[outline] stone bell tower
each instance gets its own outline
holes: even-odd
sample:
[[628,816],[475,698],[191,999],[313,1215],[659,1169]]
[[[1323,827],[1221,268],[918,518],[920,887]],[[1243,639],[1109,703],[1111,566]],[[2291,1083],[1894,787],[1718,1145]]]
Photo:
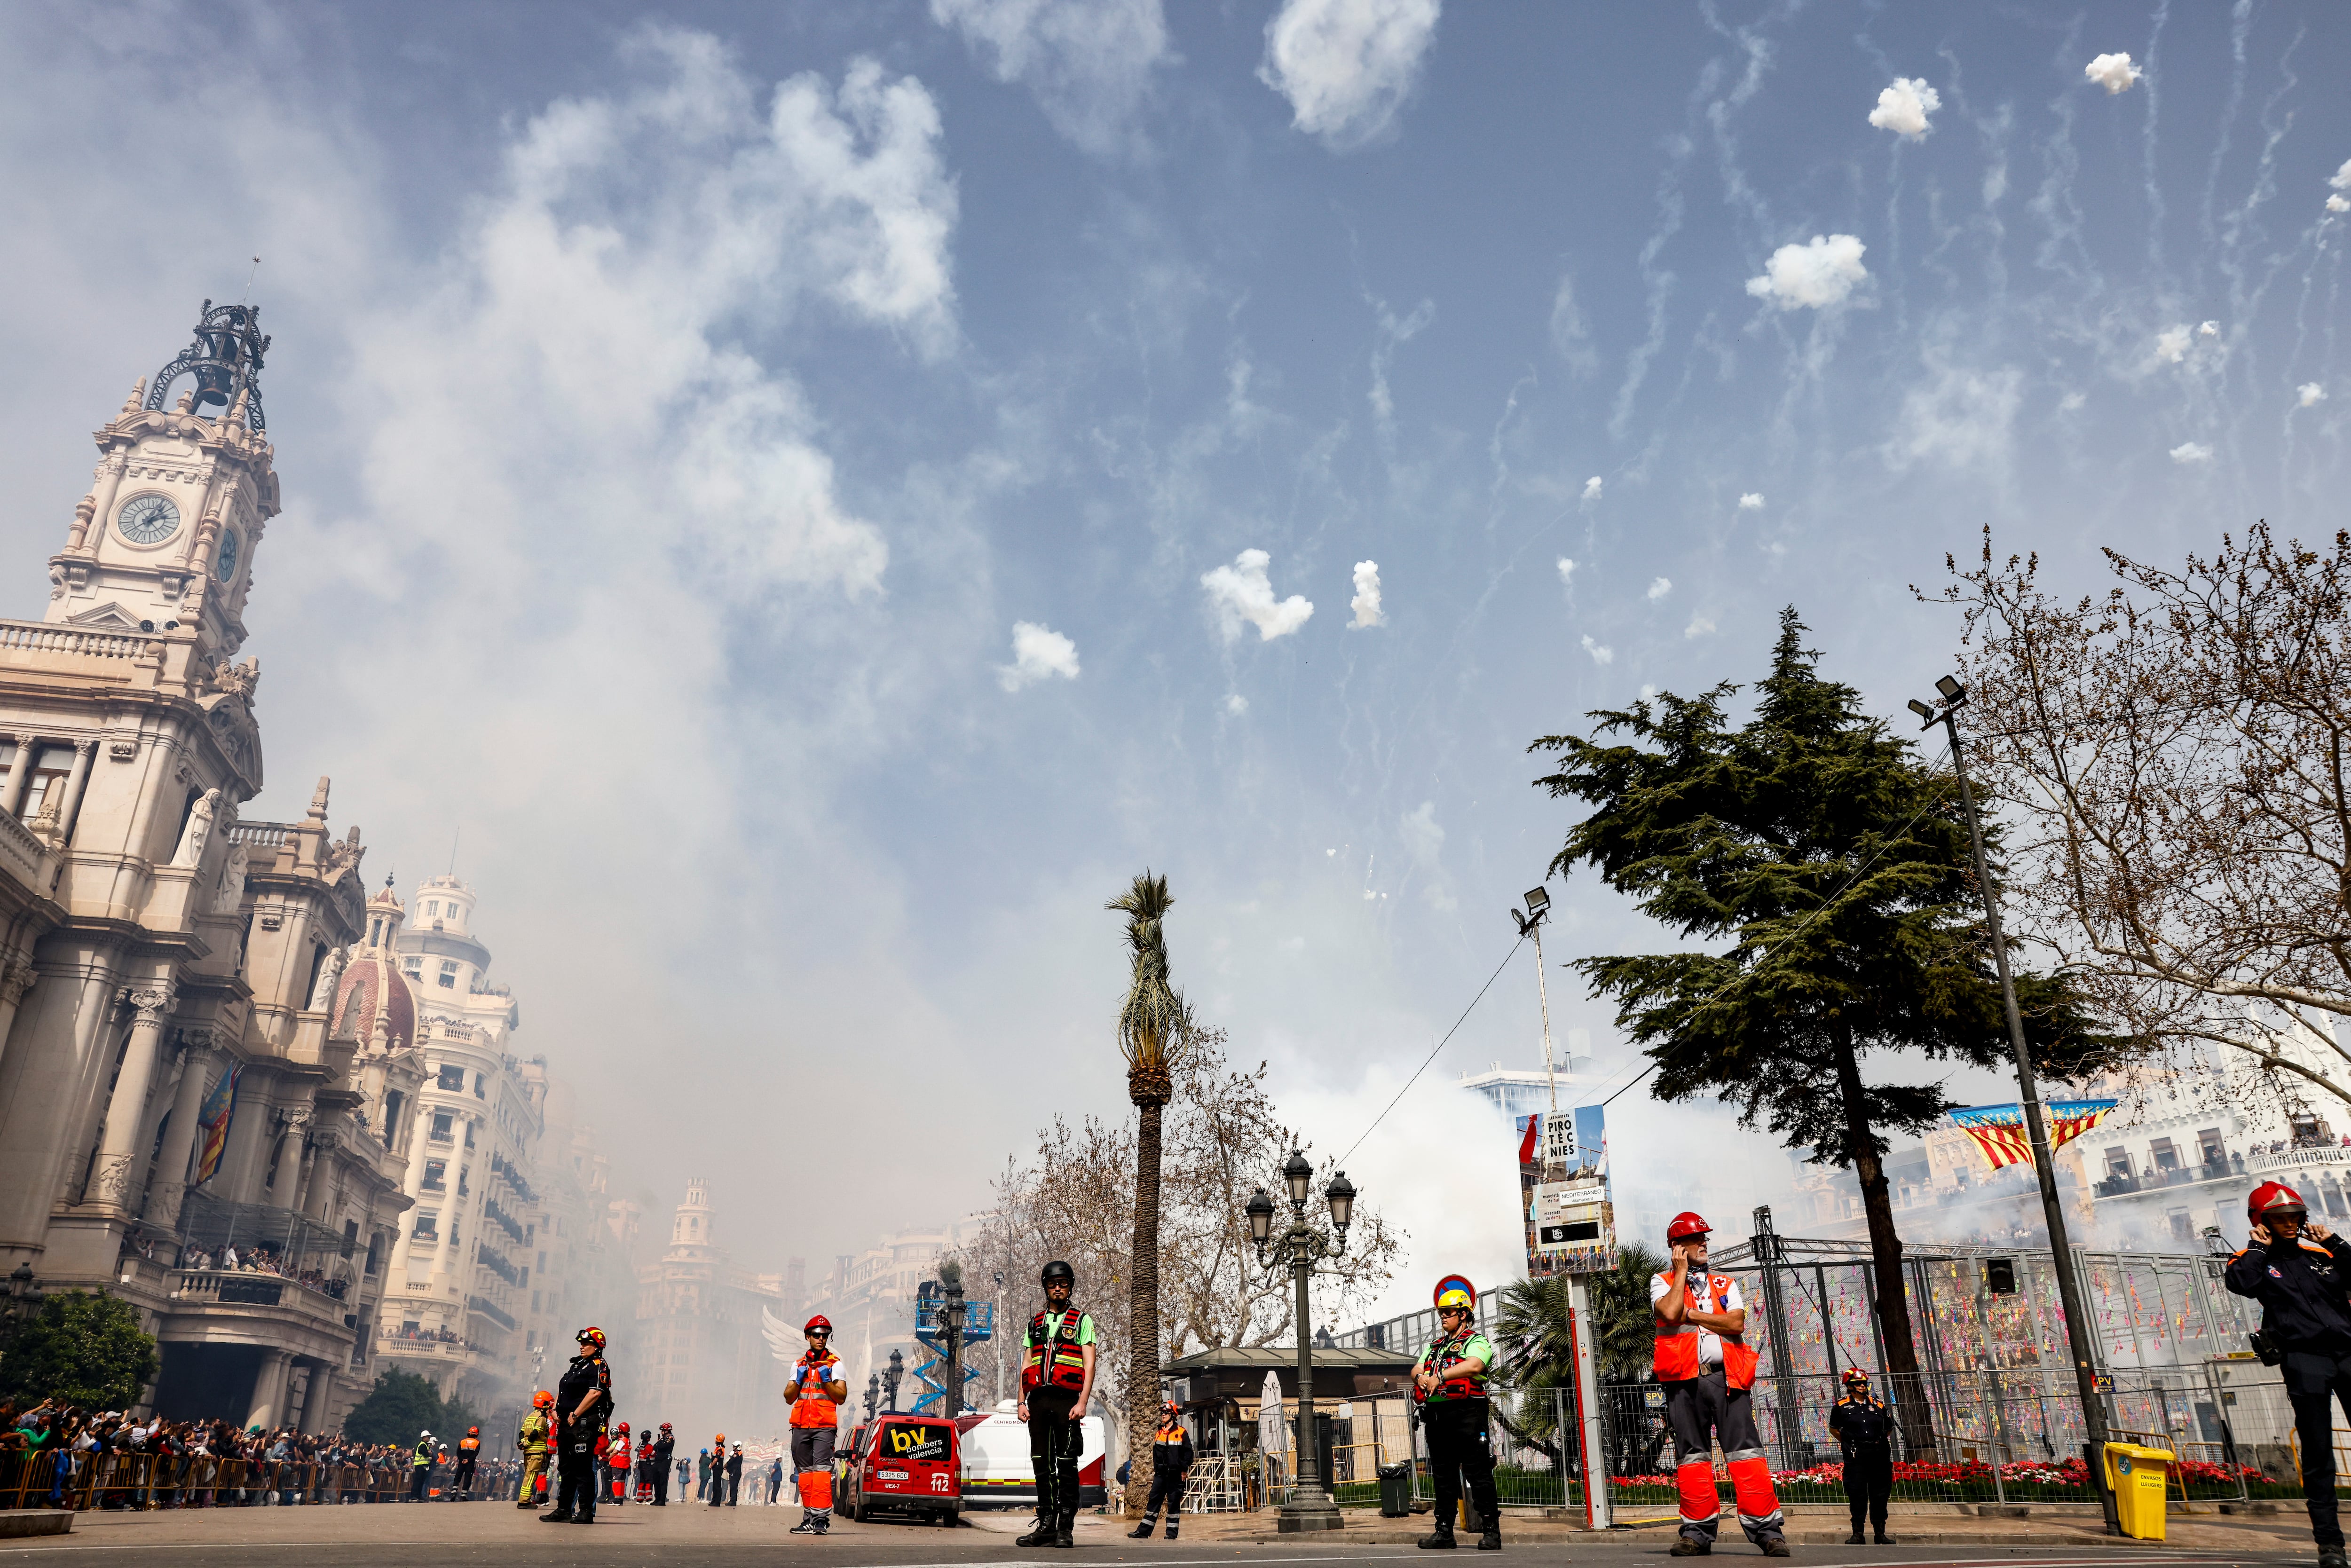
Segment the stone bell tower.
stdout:
[[[131,392],[116,418],[94,435],[100,455],[91,491],[77,505],[64,549],[50,559],[50,598],[44,620],[91,630],[193,641],[187,663],[231,683],[246,673],[226,669],[246,635],[241,618],[255,555],[267,521],[280,507],[257,380],[270,340],[257,329],[258,307],[206,302],[189,348]],[[193,383],[166,408],[173,386],[190,377]]]

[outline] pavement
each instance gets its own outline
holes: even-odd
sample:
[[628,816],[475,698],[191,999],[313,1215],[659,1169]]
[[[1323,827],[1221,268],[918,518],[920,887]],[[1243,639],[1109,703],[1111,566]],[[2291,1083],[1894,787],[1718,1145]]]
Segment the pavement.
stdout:
[[[175,1568],[416,1568],[441,1563],[504,1568],[638,1568],[653,1562],[726,1568],[771,1568],[791,1560],[817,1568],[1058,1568],[1078,1562],[1137,1564],[1196,1562],[1319,1564],[1430,1561],[1411,1543],[1428,1528],[1426,1518],[1390,1521],[1350,1510],[1342,1531],[1300,1537],[1273,1534],[1270,1516],[1187,1515],[1179,1542],[1130,1541],[1125,1521],[1094,1515],[1080,1520],[1074,1552],[1043,1552],[1013,1543],[1029,1524],[1026,1515],[968,1512],[961,1529],[911,1522],[837,1521],[823,1539],[789,1535],[796,1508],[620,1507],[601,1510],[593,1525],[551,1524],[508,1504],[480,1502],[82,1513],[68,1535],[0,1541],[0,1568],[68,1553],[74,1568],[157,1568],[159,1556]],[[1857,1568],[2139,1568],[2314,1563],[2305,1521],[2298,1516],[2172,1518],[2167,1543],[2120,1542],[2102,1535],[2095,1520],[1970,1518],[1957,1514],[1895,1519],[1896,1545],[1844,1547],[1841,1520],[1832,1541],[1805,1539],[1826,1531],[1801,1520],[1792,1533],[1797,1562]],[[1591,1534],[1565,1521],[1505,1518],[1503,1559],[1593,1563],[1608,1568],[1666,1568],[1670,1523]],[[1742,1541],[1725,1541],[1716,1558],[1766,1561]]]

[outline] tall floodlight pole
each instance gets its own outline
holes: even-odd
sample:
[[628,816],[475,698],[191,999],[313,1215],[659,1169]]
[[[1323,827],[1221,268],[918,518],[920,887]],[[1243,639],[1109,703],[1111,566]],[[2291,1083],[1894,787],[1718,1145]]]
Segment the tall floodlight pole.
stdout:
[[[1583,1467],[1587,1529],[1609,1529],[1611,1517],[1602,1433],[1602,1413],[1597,1395],[1596,1359],[1588,1278],[1579,1272],[1569,1273],[1568,1288],[1575,1375],[1576,1427]],[[1510,910],[1522,936],[1531,937],[1536,948],[1543,1052],[1549,1103],[1537,1146],[1538,1168],[1545,1181],[1553,1176],[1550,1154],[1553,1124],[1559,1113],[1554,1055],[1548,1010],[1547,978],[1540,931],[1550,904],[1546,890],[1539,887],[1525,893],[1525,911]]]
[[2121,1533],[2116,1501],[2103,1476],[2103,1449],[2109,1433],[2097,1387],[2092,1326],[2075,1272],[2054,1170],[2044,1113],[2031,1060],[2001,924],[1998,899],[1986,855],[1978,815],[1964,768],[1962,743],[1956,726],[1956,712],[1968,700],[1965,685],[1948,674],[1935,683],[1941,700],[1937,706],[1913,699],[1907,705],[1928,729],[1939,721],[1946,728],[2001,986],[2023,1110],[2040,1189],[2087,1439],[2085,1458],[2091,1482],[2099,1495],[2108,1534]]

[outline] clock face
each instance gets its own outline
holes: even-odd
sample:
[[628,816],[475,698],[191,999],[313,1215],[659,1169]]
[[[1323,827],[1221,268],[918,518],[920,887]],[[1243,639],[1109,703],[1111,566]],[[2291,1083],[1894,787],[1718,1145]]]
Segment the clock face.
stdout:
[[220,581],[226,583],[234,579],[240,554],[240,537],[233,530],[227,530],[223,533],[216,550],[216,573]]
[[169,538],[180,525],[180,512],[175,504],[165,497],[151,493],[134,497],[124,505],[118,513],[117,528],[127,540],[138,545],[153,545]]

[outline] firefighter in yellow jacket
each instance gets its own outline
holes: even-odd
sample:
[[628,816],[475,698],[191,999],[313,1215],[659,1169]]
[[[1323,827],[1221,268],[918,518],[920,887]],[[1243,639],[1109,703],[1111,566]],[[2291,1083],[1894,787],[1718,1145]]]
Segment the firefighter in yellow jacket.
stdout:
[[549,1412],[553,1404],[553,1395],[544,1389],[534,1394],[532,1407],[525,1416],[516,1438],[522,1458],[522,1474],[517,1506],[523,1509],[536,1509],[538,1505],[538,1487],[547,1469],[550,1433]]
[[1708,1227],[1700,1216],[1685,1211],[1667,1228],[1672,1265],[1652,1279],[1655,1375],[1665,1386],[1667,1416],[1677,1446],[1680,1535],[1670,1554],[1684,1557],[1709,1554],[1719,1531],[1719,1508],[1711,1463],[1711,1444],[1719,1438],[1732,1484],[1742,1531],[1769,1557],[1787,1557],[1783,1514],[1775,1499],[1766,1456],[1752,1415],[1751,1394],[1759,1356],[1744,1341],[1746,1313],[1736,1281],[1707,1271]]

